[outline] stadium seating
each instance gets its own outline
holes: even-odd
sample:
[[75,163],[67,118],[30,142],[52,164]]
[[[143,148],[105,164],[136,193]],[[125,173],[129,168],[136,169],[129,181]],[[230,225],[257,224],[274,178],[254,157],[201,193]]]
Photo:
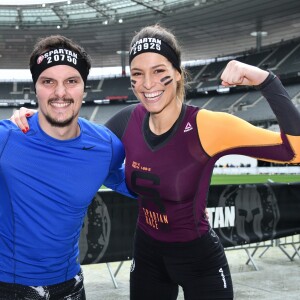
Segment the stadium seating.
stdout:
[[[227,63],[232,57],[217,58],[205,64],[193,65],[187,65],[186,68],[189,73],[186,102],[193,105],[211,110],[228,112],[243,118],[248,121],[253,123],[260,124],[265,123],[265,128],[274,122],[275,117],[268,105],[259,92],[252,88],[238,87],[225,90],[220,90],[220,76]],[[269,69],[276,73],[281,79],[293,101],[300,110],[300,40],[293,40],[264,48],[259,52],[254,52],[235,54],[233,58],[246,63],[266,69]],[[137,100],[132,91],[129,76],[123,76],[88,80],[86,86],[86,94],[81,112],[81,116],[96,123],[103,124],[112,115],[131,102],[136,102]],[[0,82],[0,118],[4,119],[9,117],[15,107],[26,105],[36,107],[36,98],[32,82]]]

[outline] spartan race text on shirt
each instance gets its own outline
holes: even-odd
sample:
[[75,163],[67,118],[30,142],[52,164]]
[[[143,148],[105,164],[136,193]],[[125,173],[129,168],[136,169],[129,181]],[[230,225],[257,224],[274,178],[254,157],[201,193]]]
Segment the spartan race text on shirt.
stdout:
[[149,38],[144,38],[140,39],[136,42],[134,44],[131,49],[131,50],[130,54],[133,55],[143,50],[156,50],[160,51],[161,49],[161,40],[159,39],[153,38],[147,37]]

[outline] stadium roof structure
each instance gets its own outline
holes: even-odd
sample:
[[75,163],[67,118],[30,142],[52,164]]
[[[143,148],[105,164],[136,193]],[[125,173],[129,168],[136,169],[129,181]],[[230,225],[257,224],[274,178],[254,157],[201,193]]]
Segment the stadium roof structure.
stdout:
[[62,34],[80,43],[93,58],[93,67],[101,67],[120,66],[124,60],[125,55],[134,32],[147,25],[159,23],[171,29],[177,36],[182,46],[183,52],[183,61],[204,60],[243,52],[254,51],[258,48],[275,44],[300,37],[300,0],[159,0],[87,0],[83,1],[71,0],[67,1],[1,0],[0,5],[0,69],[7,69],[28,68],[28,59],[34,44],[38,38],[54,34]]

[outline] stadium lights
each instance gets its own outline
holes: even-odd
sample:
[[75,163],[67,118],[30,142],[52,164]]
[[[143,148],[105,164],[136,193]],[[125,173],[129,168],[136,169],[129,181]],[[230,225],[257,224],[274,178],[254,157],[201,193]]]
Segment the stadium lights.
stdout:
[[254,37],[261,36],[263,37],[268,35],[268,32],[264,31],[253,31],[255,32],[251,32],[250,35]]
[[128,54],[130,52],[128,51],[123,50],[119,50],[115,52],[120,55]]
[[195,8],[196,7],[200,5],[200,3],[201,1],[201,4],[205,4],[206,2],[206,0],[203,0],[199,1],[195,1],[194,4]]
[[256,37],[256,47],[257,51],[260,51],[261,50],[262,42],[262,38],[268,35],[268,32],[264,31],[253,31],[255,32],[251,32],[250,34],[252,37]]

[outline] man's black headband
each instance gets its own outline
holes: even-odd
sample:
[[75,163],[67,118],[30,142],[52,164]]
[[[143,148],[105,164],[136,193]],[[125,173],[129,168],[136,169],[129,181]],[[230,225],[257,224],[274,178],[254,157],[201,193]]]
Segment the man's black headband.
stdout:
[[58,48],[56,49],[52,49],[42,54],[37,56],[34,63],[30,69],[32,76],[33,81],[35,85],[41,73],[48,68],[58,65],[67,65],[72,67],[76,69],[80,73],[85,85],[89,72],[89,68],[88,68],[86,60],[82,58],[80,54],[71,50],[64,48]]
[[160,54],[167,58],[177,70],[181,73],[181,69],[180,66],[181,62],[180,59],[173,49],[169,44],[158,38],[146,37],[147,38],[142,38],[135,42],[131,48],[130,50],[129,57],[129,65],[130,65],[132,61],[137,55],[148,52],[152,52]]

